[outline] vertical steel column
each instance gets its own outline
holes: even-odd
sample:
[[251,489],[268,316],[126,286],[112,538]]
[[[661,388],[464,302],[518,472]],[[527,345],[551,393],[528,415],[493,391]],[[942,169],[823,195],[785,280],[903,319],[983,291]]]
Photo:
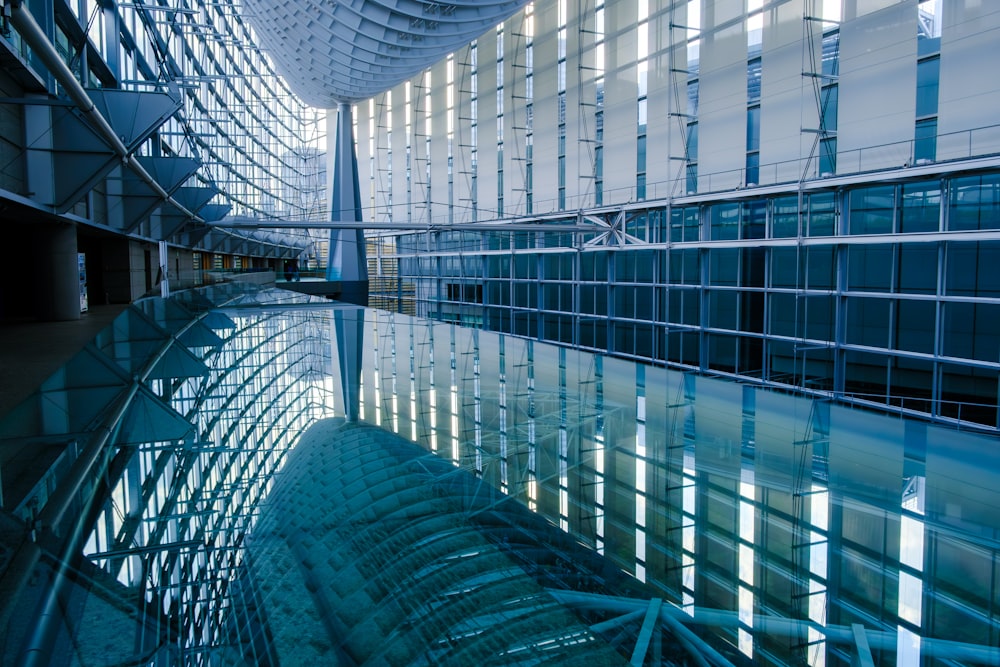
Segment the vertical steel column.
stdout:
[[[357,160],[353,136],[353,128],[351,107],[349,103],[340,103],[338,107],[333,155],[333,178],[331,204],[332,220],[362,222],[362,213]],[[359,230],[331,230],[326,280],[342,282],[342,300],[367,306],[369,285],[364,232]]]

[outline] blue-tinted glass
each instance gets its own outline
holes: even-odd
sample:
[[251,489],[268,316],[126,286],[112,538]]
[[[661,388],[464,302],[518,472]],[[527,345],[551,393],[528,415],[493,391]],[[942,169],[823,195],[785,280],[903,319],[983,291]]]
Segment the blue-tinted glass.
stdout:
[[837,128],[837,124],[839,97],[839,85],[830,85],[823,88],[821,94],[822,113],[821,118],[821,124],[823,129],[827,131],[835,131]]
[[745,183],[748,186],[752,186],[758,184],[759,180],[759,153],[754,152],[752,153],[748,153],[746,158]]
[[736,203],[721,203],[710,206],[710,227],[711,231],[710,238],[716,240],[737,239],[739,236],[740,204]]
[[839,75],[839,32],[834,32],[824,36],[822,48],[822,73],[827,76],[835,76]]
[[811,247],[806,250],[806,260],[807,264],[806,271],[807,289],[835,289],[836,275],[834,260],[835,255],[834,248],[826,246],[824,247]]
[[937,305],[932,301],[912,301],[908,299],[899,299],[896,304],[896,349],[930,354],[934,353],[934,327],[929,325],[934,322]]
[[783,336],[796,336],[796,295],[788,293],[775,293],[769,295],[770,305],[770,313],[769,332],[774,335]]
[[809,214],[808,225],[808,236],[833,236],[836,232],[836,196],[834,192],[810,194],[808,198],[808,210]]
[[747,70],[747,103],[752,104],[759,103],[761,96],[761,58],[754,58],[748,61]]
[[696,193],[698,189],[698,173],[697,164],[688,164],[686,167],[686,187],[688,193]]
[[928,37],[922,32],[920,32],[918,40],[918,57],[922,57],[936,53],[940,53],[940,45],[941,41],[940,37]]
[[940,182],[935,181],[931,183],[924,183],[904,184],[902,193],[901,232],[920,232],[937,231],[939,227],[941,198]]
[[946,249],[946,265],[945,290],[947,295],[988,297],[993,298],[1000,297],[1000,272],[996,268],[1000,263],[1000,242],[991,241],[978,243],[948,243]]
[[767,208],[766,201],[762,200],[755,200],[757,201],[744,202],[742,206],[742,229],[741,238],[750,239],[757,239],[764,238],[766,226],[766,212]]
[[933,161],[936,157],[937,130],[938,124],[936,118],[921,120],[916,122],[914,149],[914,159],[919,162],[922,161]]
[[734,330],[738,329],[737,322],[738,291],[725,291],[711,290],[708,295],[709,323],[710,327]]
[[888,185],[865,188],[859,188],[850,192],[850,222],[849,229],[851,234],[877,234],[893,232],[893,220],[895,200],[895,186]]
[[642,135],[637,138],[637,151],[636,170],[640,172],[646,170],[646,149],[647,139],[645,135]]
[[873,298],[850,298],[848,301],[846,338],[849,343],[868,346],[886,348],[889,344],[890,304],[892,300]]
[[917,73],[916,117],[936,115],[938,111],[938,95],[940,72],[940,60],[938,56],[918,61]]
[[848,289],[864,291],[889,292],[891,288],[892,272],[892,248],[888,245],[875,245],[869,246],[853,245],[848,247]]
[[711,285],[730,286],[738,286],[740,255],[738,248],[711,249],[709,259],[709,277]]
[[916,294],[934,294],[937,290],[938,249],[937,244],[921,243],[900,244],[899,251],[899,263],[896,290],[903,293]]
[[748,107],[747,114],[747,151],[758,151],[760,148],[760,106]]
[[692,122],[687,125],[687,131],[686,150],[688,159],[697,159],[698,149],[698,122]]
[[770,265],[771,279],[771,286],[779,288],[795,288],[799,286],[798,279],[798,260],[799,252],[797,248],[792,247],[788,248],[772,248]]
[[783,197],[772,200],[773,211],[772,214],[772,229],[771,234],[773,238],[793,237],[798,235],[798,196],[792,196],[790,197]]
[[699,98],[699,79],[695,79],[687,82],[687,113],[691,116],[697,116],[698,112]]
[[951,194],[948,226],[950,230],[1000,229],[1000,174],[990,174],[988,175],[957,178],[952,181],[950,189]]
[[641,200],[646,198],[646,174],[638,174],[636,182],[636,198]]
[[820,162],[819,171],[821,175],[836,174],[837,142],[835,137],[824,138],[820,142]]
[[835,316],[835,298],[829,295],[808,296],[804,300],[804,311],[801,316],[805,326],[804,334],[807,338],[823,340],[831,340],[833,335]]

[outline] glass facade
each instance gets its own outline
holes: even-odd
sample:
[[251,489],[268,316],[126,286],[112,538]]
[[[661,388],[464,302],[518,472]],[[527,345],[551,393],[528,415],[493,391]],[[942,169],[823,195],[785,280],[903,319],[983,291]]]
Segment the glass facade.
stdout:
[[[373,245],[391,241],[399,279],[396,310],[600,352],[769,385],[996,431],[1000,357],[996,327],[1000,303],[990,287],[1000,188],[989,114],[962,110],[944,78],[969,55],[954,45],[968,29],[954,22],[978,11],[956,2],[921,2],[886,10],[877,2],[857,2],[846,14],[838,1],[768,12],[751,0],[742,10],[708,11],[701,2],[638,5],[638,15],[562,6],[534,11],[535,90],[546,88],[545,54],[580,71],[578,79],[552,74],[559,122],[545,125],[546,98],[534,96],[534,212],[508,206],[494,227],[476,234],[440,231],[370,238]],[[906,65],[866,60],[878,31],[892,31],[900,42],[880,49],[884,58],[905,50]],[[890,104],[873,92],[883,77],[899,88],[901,97]],[[580,177],[566,181],[564,157],[579,151]],[[968,81],[967,94],[995,95],[993,83]],[[502,232],[504,222],[536,224],[539,231]],[[523,100],[505,94],[505,119]],[[367,212],[375,222],[386,214],[376,205]],[[563,111],[569,98],[578,103],[578,114]],[[656,58],[670,67],[650,73]],[[872,120],[873,105],[886,111]],[[482,284],[482,293],[462,286]],[[546,204],[545,191],[559,196]]]
[[[0,81],[2,140],[0,144],[0,196],[10,243],[50,257],[60,251],[48,249],[50,221],[73,226],[77,252],[84,254],[92,303],[127,303],[152,292],[166,278],[175,288],[213,282],[208,272],[280,270],[282,260],[300,256],[304,268],[314,268],[325,259],[326,242],[308,229],[219,229],[214,224],[227,217],[263,221],[303,221],[321,219],[326,211],[325,112],[303,105],[280,76],[237,6],[219,2],[107,4],[90,0],[61,0],[6,8],[0,45],[4,66]],[[37,263],[21,259],[3,274],[3,283],[33,271]],[[6,316],[16,309],[17,294],[4,298]],[[49,274],[70,271],[65,264],[54,262]]]

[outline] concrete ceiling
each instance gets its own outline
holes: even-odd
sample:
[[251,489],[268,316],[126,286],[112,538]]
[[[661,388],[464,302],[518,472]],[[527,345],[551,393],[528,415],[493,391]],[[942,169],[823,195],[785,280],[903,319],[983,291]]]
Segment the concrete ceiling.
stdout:
[[520,10],[528,0],[497,2],[470,0],[439,2],[413,0],[244,0],[248,20],[257,31],[259,40],[293,89],[306,103],[319,108],[333,108],[342,102],[351,103],[367,99],[418,73],[451,52],[470,42]]

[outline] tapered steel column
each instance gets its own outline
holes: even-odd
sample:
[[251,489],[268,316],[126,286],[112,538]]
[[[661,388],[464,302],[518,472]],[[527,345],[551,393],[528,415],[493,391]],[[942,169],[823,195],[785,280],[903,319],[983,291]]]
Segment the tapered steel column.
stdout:
[[[362,213],[357,160],[353,135],[351,106],[347,103],[340,103],[338,107],[335,137],[333,148],[333,169],[331,210],[332,220],[342,220],[362,222]],[[341,300],[367,306],[369,283],[364,234],[363,230],[331,230],[329,254],[327,269],[327,280],[341,282]]]

